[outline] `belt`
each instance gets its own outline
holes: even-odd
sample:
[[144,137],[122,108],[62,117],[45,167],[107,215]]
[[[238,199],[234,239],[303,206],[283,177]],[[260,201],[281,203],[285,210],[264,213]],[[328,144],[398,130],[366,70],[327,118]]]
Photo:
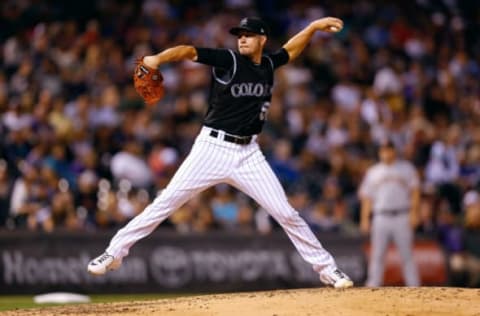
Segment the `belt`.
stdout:
[[397,209],[399,210],[393,209],[395,210],[383,210],[375,212],[374,211],[374,216],[382,215],[387,216],[396,216],[404,214],[408,214],[408,209]]
[[[246,145],[250,143],[252,139],[252,136],[237,136],[228,134],[224,134],[223,140],[229,142],[242,145]],[[212,137],[217,138],[221,134],[216,130],[211,130],[209,135]]]

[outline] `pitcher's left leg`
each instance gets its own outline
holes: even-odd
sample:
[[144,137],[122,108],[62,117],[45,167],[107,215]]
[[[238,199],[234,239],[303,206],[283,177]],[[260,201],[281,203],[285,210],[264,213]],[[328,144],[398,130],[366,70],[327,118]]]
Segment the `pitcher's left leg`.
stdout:
[[239,189],[251,197],[269,213],[283,228],[304,260],[311,264],[314,270],[319,273],[322,281],[337,287],[348,287],[354,285],[351,281],[345,274],[338,270],[334,259],[329,252],[325,250],[304,220],[300,216],[298,212],[288,203],[287,197],[279,181],[267,162],[259,149],[257,149],[233,172],[230,178],[231,184]]

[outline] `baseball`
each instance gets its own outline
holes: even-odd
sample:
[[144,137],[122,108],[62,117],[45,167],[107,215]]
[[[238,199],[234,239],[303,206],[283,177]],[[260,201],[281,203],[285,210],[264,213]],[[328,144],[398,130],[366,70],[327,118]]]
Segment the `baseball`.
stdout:
[[330,29],[330,31],[337,32],[340,30],[339,28],[335,26],[331,26]]

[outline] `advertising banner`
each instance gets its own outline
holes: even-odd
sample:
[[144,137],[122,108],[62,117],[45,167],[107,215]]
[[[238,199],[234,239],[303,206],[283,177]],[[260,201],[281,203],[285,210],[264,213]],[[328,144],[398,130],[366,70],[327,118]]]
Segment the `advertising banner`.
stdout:
[[[277,232],[269,235],[247,234],[231,234],[223,232],[217,232],[195,235],[184,235],[173,232],[158,231],[136,244],[125,259],[121,268],[102,277],[95,277],[87,274],[86,267],[90,259],[102,253],[113,233],[82,234],[78,233],[59,233],[49,234],[18,232],[0,232],[0,294],[37,293],[51,291],[72,291],[86,293],[121,293],[176,292],[205,293],[250,290],[259,290],[321,286],[318,276],[312,269],[298,254],[291,243],[283,232]],[[339,266],[358,284],[365,280],[365,256],[362,247],[362,240],[334,235],[319,235],[321,242],[335,257]]]

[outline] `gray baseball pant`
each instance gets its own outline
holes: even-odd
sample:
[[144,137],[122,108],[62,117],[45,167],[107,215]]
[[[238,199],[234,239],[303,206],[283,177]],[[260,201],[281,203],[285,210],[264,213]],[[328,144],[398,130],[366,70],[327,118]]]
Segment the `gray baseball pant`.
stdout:
[[401,257],[404,281],[407,286],[419,286],[420,284],[417,268],[413,258],[413,247],[414,235],[409,220],[409,213],[405,213],[396,215],[375,215],[372,220],[371,235],[371,252],[368,270],[368,278],[366,285],[372,287],[382,286],[383,282],[385,257],[390,241],[393,240]]

